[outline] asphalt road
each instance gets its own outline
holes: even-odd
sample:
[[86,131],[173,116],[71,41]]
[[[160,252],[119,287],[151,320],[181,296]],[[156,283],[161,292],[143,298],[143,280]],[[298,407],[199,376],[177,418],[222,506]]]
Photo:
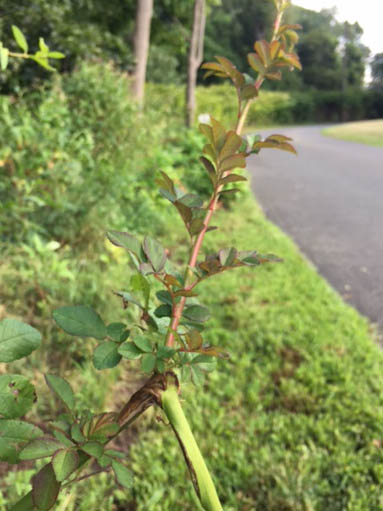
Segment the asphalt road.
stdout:
[[252,176],[252,188],[266,215],[292,237],[305,255],[312,261],[319,271],[344,298],[372,321],[383,327],[383,149],[324,137],[320,133],[322,127],[293,127],[271,131],[291,136],[298,153],[298,157],[282,151],[264,149],[250,160],[248,166]]

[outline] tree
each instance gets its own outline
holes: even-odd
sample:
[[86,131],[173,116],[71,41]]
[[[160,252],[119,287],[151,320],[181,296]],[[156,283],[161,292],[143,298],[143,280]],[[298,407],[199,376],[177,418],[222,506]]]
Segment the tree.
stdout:
[[383,91],[383,52],[382,52],[375,55],[371,63],[371,69],[372,81],[371,85],[373,88],[380,89]]
[[187,126],[191,127],[194,119],[195,110],[196,106],[195,101],[195,91],[197,79],[197,72],[199,67],[202,62],[206,16],[205,9],[205,0],[195,0],[194,7],[193,24],[188,56],[188,68],[186,94],[186,122]]
[[357,22],[352,24],[346,21],[343,25],[343,29],[342,38],[343,42],[342,69],[342,85],[343,91],[348,87],[362,88],[363,84],[366,60],[369,55],[369,49],[360,42],[360,38],[363,33],[363,30]]
[[133,93],[139,104],[142,105],[144,100],[144,90],[150,37],[150,27],[153,10],[153,0],[138,0],[136,15],[136,24],[134,40],[135,69],[133,79]]

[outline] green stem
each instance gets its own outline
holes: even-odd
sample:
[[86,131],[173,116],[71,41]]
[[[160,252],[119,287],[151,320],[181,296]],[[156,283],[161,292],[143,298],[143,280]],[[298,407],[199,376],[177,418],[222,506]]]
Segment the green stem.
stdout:
[[214,484],[205,462],[182,409],[179,399],[177,390],[175,386],[171,385],[161,394],[161,405],[176,435],[182,450],[192,478],[193,484],[202,506],[207,511],[224,511],[218,497]]

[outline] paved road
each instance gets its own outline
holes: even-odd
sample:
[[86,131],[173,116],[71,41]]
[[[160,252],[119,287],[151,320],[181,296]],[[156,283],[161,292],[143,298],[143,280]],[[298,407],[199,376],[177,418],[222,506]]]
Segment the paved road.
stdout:
[[298,157],[282,151],[265,149],[258,155],[251,158],[249,166],[252,176],[252,187],[267,216],[293,238],[307,257],[313,262],[320,272],[339,292],[345,299],[373,321],[383,327],[383,149],[324,137],[320,133],[321,127],[295,127],[273,131],[293,137]]

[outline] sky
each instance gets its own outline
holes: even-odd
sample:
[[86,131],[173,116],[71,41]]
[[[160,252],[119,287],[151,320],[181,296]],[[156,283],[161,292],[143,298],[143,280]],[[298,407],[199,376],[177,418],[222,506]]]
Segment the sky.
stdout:
[[383,29],[382,25],[383,15],[383,0],[293,0],[293,4],[309,9],[319,11],[323,8],[336,8],[336,18],[340,21],[348,21],[351,23],[357,21],[364,31],[361,42],[371,49],[371,56],[377,53],[383,52]]

